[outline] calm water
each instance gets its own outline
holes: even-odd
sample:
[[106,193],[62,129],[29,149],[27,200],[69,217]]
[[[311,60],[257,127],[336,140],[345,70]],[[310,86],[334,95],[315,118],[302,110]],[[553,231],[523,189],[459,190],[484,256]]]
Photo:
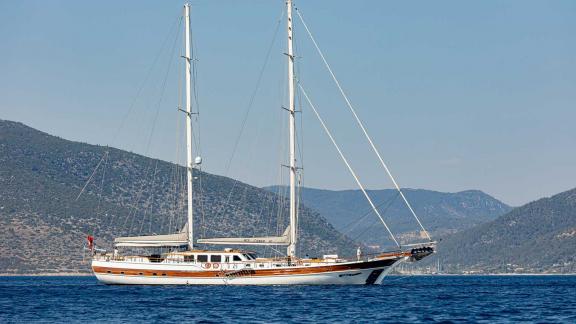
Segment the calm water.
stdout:
[[420,277],[390,277],[387,284],[380,286],[327,286],[317,287],[307,286],[287,287],[181,286],[169,287],[147,286],[107,286],[100,284],[92,277],[0,277],[0,323],[19,322],[175,322],[179,321],[196,322],[376,322],[385,323],[416,322],[551,322],[576,323],[576,276],[424,276]]

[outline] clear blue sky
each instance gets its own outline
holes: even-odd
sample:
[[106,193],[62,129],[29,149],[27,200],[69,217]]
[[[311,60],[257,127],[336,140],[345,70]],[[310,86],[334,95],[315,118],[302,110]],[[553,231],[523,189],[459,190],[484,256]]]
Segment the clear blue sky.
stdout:
[[[576,186],[576,1],[328,1],[296,1],[358,111],[402,186],[452,192],[478,188],[514,206]],[[181,131],[181,116],[176,111],[178,58],[171,67],[164,96],[160,99],[182,2],[176,1],[0,1],[0,119],[15,120],[63,138],[117,147],[172,161],[182,159],[176,155],[176,130]],[[193,29],[197,51],[202,153],[207,171],[223,175],[284,2],[280,1],[218,1],[194,0],[193,5]],[[285,115],[280,108],[284,101],[285,45],[282,24],[235,159],[227,175],[260,186],[278,183],[279,164],[285,163],[284,147]],[[391,186],[364,141],[299,24],[295,26],[301,79],[368,188],[387,188]],[[305,105],[302,115],[304,146],[305,186],[334,189],[356,188],[352,180],[309,109]],[[119,127],[133,100],[135,104],[124,126]],[[155,127],[150,145],[146,144],[153,123]],[[161,48],[156,65],[151,64]],[[145,79],[142,93],[135,96]]]

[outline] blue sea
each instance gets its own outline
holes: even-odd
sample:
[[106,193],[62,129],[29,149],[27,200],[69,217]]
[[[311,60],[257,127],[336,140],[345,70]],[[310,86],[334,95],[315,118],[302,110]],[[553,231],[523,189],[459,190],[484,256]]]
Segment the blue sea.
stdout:
[[517,323],[576,323],[576,276],[415,276],[411,277],[390,277],[382,286],[269,286],[265,287],[247,286],[107,286],[99,283],[92,277],[0,277],[0,323],[27,322],[88,323],[164,322],[237,323],[309,322],[342,323],[354,322],[401,323]]

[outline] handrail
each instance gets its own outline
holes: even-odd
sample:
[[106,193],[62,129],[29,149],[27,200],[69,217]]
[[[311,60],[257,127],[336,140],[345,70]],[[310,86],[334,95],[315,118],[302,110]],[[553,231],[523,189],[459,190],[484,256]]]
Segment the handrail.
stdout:
[[[284,263],[288,266],[297,266],[306,263],[333,263],[350,262],[363,260],[365,261],[372,258],[398,255],[412,252],[414,248],[408,249],[398,249],[369,253],[363,253],[359,260],[357,256],[349,256],[343,257],[329,261],[321,258],[298,258],[280,257],[261,260],[250,260],[231,262],[211,262],[185,261],[184,258],[178,258],[168,255],[161,257],[141,255],[128,256],[105,254],[107,255],[96,254],[92,257],[96,260],[113,261],[126,261],[142,263],[149,263],[178,264],[182,263],[189,264],[197,264],[216,263],[222,266],[230,266],[243,264],[248,265],[251,269],[255,269],[257,265],[264,264],[270,266],[276,265],[279,263]],[[403,247],[411,247],[424,248],[434,246],[436,242],[427,242],[423,243],[419,243],[403,245]],[[311,262],[306,262],[308,260]]]

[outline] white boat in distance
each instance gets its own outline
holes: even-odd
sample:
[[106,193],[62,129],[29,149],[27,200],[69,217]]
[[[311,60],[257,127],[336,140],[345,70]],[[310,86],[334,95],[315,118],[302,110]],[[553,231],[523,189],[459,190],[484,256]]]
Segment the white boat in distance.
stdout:
[[[290,223],[283,236],[267,237],[199,239],[195,243],[193,233],[193,223],[192,188],[193,182],[192,169],[202,160],[193,160],[192,149],[191,71],[190,38],[190,4],[184,4],[186,104],[185,114],[187,132],[187,224],[179,233],[149,236],[121,237],[115,239],[113,252],[95,250],[90,237],[90,245],[93,251],[91,267],[97,279],[106,284],[185,285],[313,285],[354,284],[363,285],[380,284],[393,268],[404,261],[418,261],[434,252],[435,244],[419,220],[383,161],[346,97],[346,101],[380,161],[396,187],[400,195],[418,222],[427,241],[419,244],[401,245],[395,238],[338,147],[326,126],[318,114],[301,85],[295,81],[292,30],[293,0],[286,0],[287,57],[289,105],[286,109],[289,114],[289,154],[290,184],[289,205]],[[365,196],[398,248],[393,251],[365,256],[360,254],[352,260],[341,259],[336,255],[325,255],[321,258],[301,258],[296,255],[296,247],[298,243],[298,210],[296,192],[296,180],[298,169],[295,156],[295,112],[295,86],[300,88]],[[260,258],[253,252],[228,247],[239,245],[264,245],[287,246],[286,257]],[[166,252],[160,254],[138,255],[124,255],[117,250],[125,247],[132,248],[165,248]],[[196,244],[225,245],[224,250],[201,250]],[[313,38],[312,39],[327,67],[331,71]],[[305,29],[310,33],[303,20]],[[344,92],[337,83],[343,96]]]

